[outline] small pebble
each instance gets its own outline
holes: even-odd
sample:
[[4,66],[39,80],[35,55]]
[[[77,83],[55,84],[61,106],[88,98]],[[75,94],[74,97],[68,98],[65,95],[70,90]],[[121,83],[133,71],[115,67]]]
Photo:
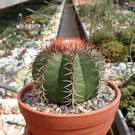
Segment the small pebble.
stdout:
[[57,104],[49,103],[48,101],[42,102],[41,101],[40,97],[38,92],[34,89],[29,92],[25,94],[22,100],[26,105],[31,107],[35,110],[37,110],[43,112],[51,113],[56,114],[79,114],[84,113],[91,112],[95,110],[97,110],[106,106],[107,105],[109,105],[116,97],[116,92],[113,90],[108,86],[104,84],[104,85],[101,86],[97,96],[91,99],[86,102],[81,103],[77,105],[76,104],[74,108],[69,107],[65,105],[58,106]]

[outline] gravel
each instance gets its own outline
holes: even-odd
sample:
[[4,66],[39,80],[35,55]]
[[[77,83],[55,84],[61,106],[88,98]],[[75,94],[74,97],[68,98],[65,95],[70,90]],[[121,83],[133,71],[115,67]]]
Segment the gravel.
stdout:
[[32,90],[25,94],[22,100],[27,106],[29,106],[35,110],[37,110],[43,112],[51,113],[56,114],[79,114],[84,113],[91,112],[95,110],[97,110],[106,106],[113,102],[116,97],[116,93],[112,88],[105,84],[103,84],[100,88],[97,96],[91,99],[86,102],[81,103],[77,105],[73,108],[65,105],[58,106],[57,104],[50,103],[43,100],[41,100],[41,96],[39,96],[40,94],[33,88]]

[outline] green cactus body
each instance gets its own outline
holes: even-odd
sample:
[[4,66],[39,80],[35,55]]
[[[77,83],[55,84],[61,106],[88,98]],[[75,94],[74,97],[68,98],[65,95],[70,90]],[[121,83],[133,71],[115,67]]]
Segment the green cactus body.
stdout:
[[41,52],[39,54],[36,58],[33,64],[33,68],[32,73],[36,86],[37,90],[42,90],[45,92],[45,96],[50,102],[55,103],[59,105],[63,104],[72,105],[73,108],[75,104],[77,104],[86,101],[93,97],[97,95],[98,91],[98,88],[100,84],[100,71],[99,67],[103,64],[100,59],[99,63],[100,56],[98,52],[94,53],[93,54],[92,50],[96,50],[91,48],[92,47],[80,39],[69,38],[66,38],[62,39],[58,39],[51,44],[51,45]]

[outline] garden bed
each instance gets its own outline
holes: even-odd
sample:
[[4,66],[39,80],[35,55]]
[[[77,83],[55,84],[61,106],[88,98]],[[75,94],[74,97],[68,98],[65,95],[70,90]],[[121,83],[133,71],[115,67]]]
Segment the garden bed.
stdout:
[[[134,13],[124,9],[125,10],[114,10],[112,4],[111,6],[111,2],[108,2],[108,5],[104,5],[103,1],[102,2],[98,4],[98,3],[90,5],[89,4],[85,5],[86,4],[76,6],[76,10],[78,13],[83,23],[83,26],[86,31],[87,35],[91,37],[93,40],[93,44],[98,48],[103,51],[107,54],[107,58],[112,62],[116,63],[121,62],[135,62],[135,37],[134,33],[135,29],[135,15]],[[101,7],[102,4],[103,9],[99,7]]]
[[22,135],[24,133],[25,127],[26,124],[24,119],[22,115],[20,113],[18,106],[17,99],[1,99],[0,102],[0,134],[3,135],[14,135],[12,134]]
[[[20,89],[23,85],[23,81],[26,77],[26,75],[28,71],[27,67],[31,62],[34,57],[41,49],[42,48],[48,45],[51,41],[51,40],[56,38],[61,18],[63,10],[63,2],[59,5],[55,6],[43,4],[39,3],[41,4],[37,5],[38,9],[34,9],[35,6],[30,5],[23,7],[23,9],[19,15],[20,19],[21,19],[17,24],[11,23],[13,24],[8,27],[8,25],[5,30],[0,34],[0,76],[1,80],[0,82],[10,84],[8,85],[13,86]],[[6,13],[7,16],[12,14],[8,13]],[[28,74],[26,78],[29,78]],[[17,12],[18,13],[18,11],[14,11],[15,13]],[[17,17],[18,15],[19,14],[16,14]],[[29,14],[26,13],[29,12]],[[23,12],[24,9],[24,14]]]
[[[15,91],[19,91],[23,86],[31,80],[31,75],[27,73],[31,70],[28,68],[36,54],[40,52],[41,48],[47,46],[52,40],[56,38],[63,11],[64,6],[64,2],[57,4],[47,4],[44,2],[36,2],[36,7],[34,2],[22,5],[11,10],[7,12],[0,14],[2,20],[0,24],[1,25],[0,29],[0,118],[0,135],[23,135],[26,125],[22,115],[19,112],[18,104],[16,99],[17,93],[11,92],[9,87],[6,86],[7,85],[11,86]],[[5,88],[1,88],[5,84]]]
[[[74,9],[77,11],[77,15],[80,22],[80,25],[84,31],[85,36],[88,41],[88,37],[92,38],[92,40],[93,44],[97,46],[100,50],[104,51],[107,55],[107,57],[106,58],[110,60],[107,64],[106,69],[106,74],[107,78],[105,77],[106,80],[111,80],[115,83],[121,88],[123,87],[124,82],[128,81],[133,74],[135,74],[134,52],[135,38],[134,32],[135,24],[134,18],[135,14],[131,13],[131,11],[128,15],[127,12],[123,12],[123,11],[116,14],[116,12],[109,18],[105,15],[101,17],[101,16],[96,15],[97,13],[95,12],[95,16],[92,17],[91,11],[92,7],[92,5],[79,5]],[[132,122],[132,127],[131,124],[131,119],[133,123],[133,117],[134,113],[135,112],[130,110],[130,114],[128,112],[127,116],[123,114],[128,125],[132,134],[134,135],[135,128]],[[130,121],[128,120],[129,116],[130,115]],[[94,9],[93,7],[93,11],[94,13]],[[135,98],[131,96],[133,99]],[[133,107],[132,110],[134,110]]]

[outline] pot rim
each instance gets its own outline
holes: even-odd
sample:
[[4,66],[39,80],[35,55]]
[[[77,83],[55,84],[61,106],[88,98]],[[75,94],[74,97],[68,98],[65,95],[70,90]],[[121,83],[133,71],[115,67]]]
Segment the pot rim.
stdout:
[[121,92],[120,89],[116,86],[117,85],[111,82],[107,82],[108,85],[116,91],[116,97],[113,102],[108,105],[107,105],[104,107],[94,111],[90,112],[83,113],[79,114],[54,114],[50,113],[42,112],[35,110],[30,107],[26,105],[21,101],[21,97],[25,94],[24,90],[27,89],[29,88],[27,87],[30,87],[28,91],[31,90],[31,86],[32,88],[34,84],[32,83],[30,83],[23,87],[19,92],[17,97],[18,101],[18,104],[24,108],[28,111],[32,112],[36,114],[42,115],[46,115],[50,117],[61,117],[65,118],[72,117],[78,117],[97,114],[105,111],[113,107],[117,104],[118,104],[121,96]]

